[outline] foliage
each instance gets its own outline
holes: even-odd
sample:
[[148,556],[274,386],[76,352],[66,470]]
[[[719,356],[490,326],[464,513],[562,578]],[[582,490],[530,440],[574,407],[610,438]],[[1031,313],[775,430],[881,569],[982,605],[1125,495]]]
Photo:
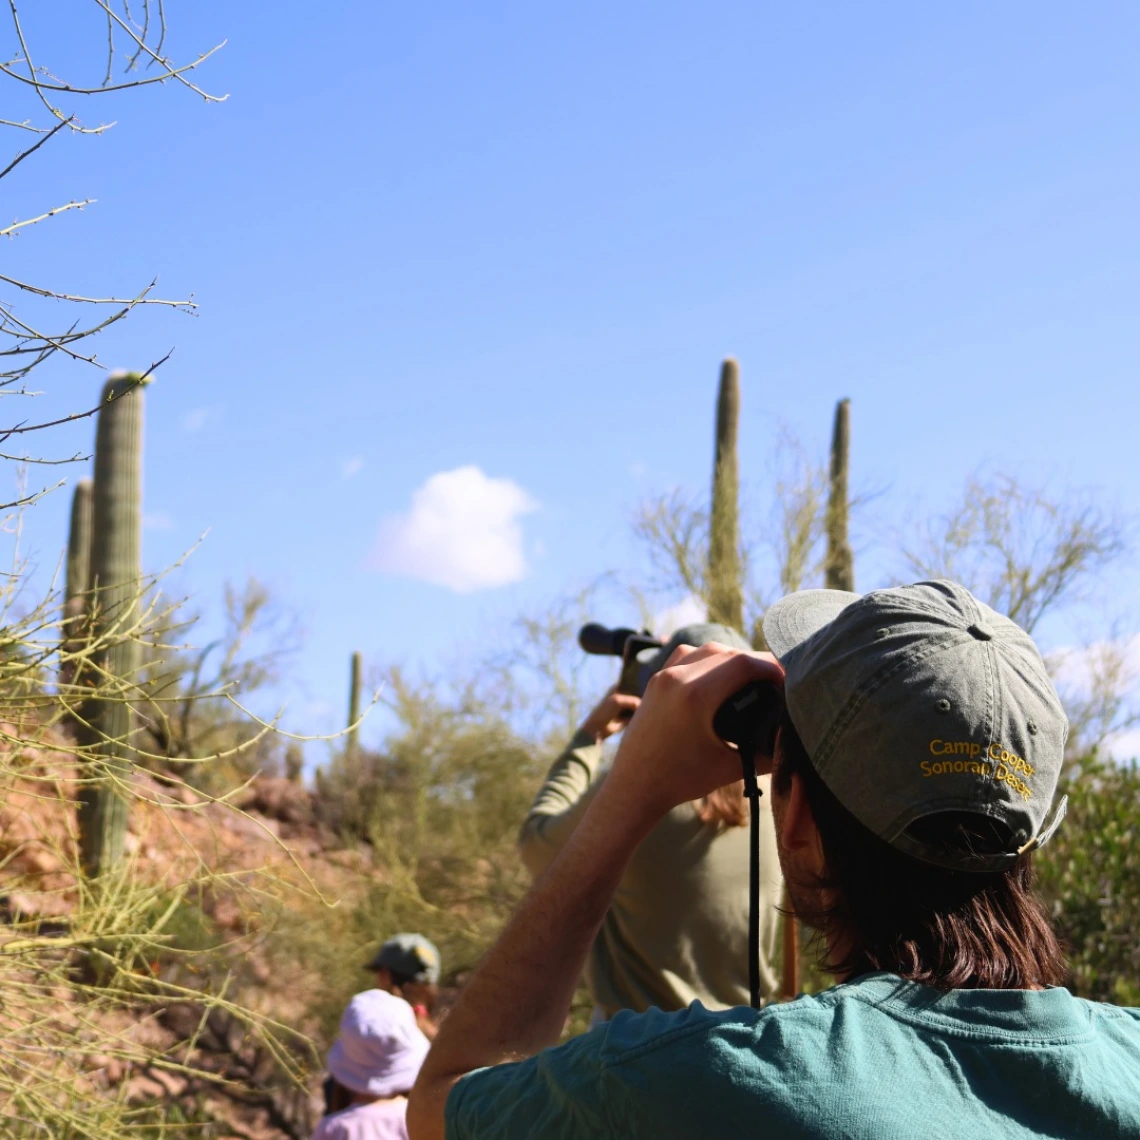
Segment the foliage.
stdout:
[[[0,929],[0,987],[6,998],[0,1025],[0,1119],[5,1136],[42,1135],[105,1138],[129,1135],[146,1114],[146,1098],[128,1098],[107,1071],[159,1071],[216,1084],[217,1076],[201,1068],[185,1038],[160,1040],[137,1031],[171,1002],[190,1003],[204,1017],[222,1013],[279,1063],[281,1081],[300,1080],[302,1073],[291,1030],[243,1007],[229,991],[252,927],[224,933],[214,928],[204,904],[225,895],[254,899],[253,916],[278,892],[277,882],[253,870],[237,879],[218,872],[193,843],[177,861],[152,862],[150,837],[157,831],[177,836],[195,818],[209,831],[238,809],[195,796],[168,778],[166,789],[124,769],[98,747],[71,743],[53,723],[64,714],[51,682],[63,623],[61,598],[54,595],[23,617],[15,617],[7,596],[2,621],[5,638],[21,651],[0,659],[0,844],[5,854],[0,880],[3,902]],[[111,785],[132,819],[122,858],[88,880],[76,841],[76,802],[83,787]],[[108,641],[139,634],[134,629],[97,635]],[[139,604],[140,622],[154,611]],[[125,699],[112,689],[106,699]]]
[[[1090,493],[1073,489],[1059,496],[1042,487],[1025,484],[1010,474],[976,475],[967,480],[960,504],[943,515],[932,515],[919,530],[918,544],[905,552],[910,571],[922,577],[947,577],[962,583],[984,601],[1032,633],[1046,616],[1063,611],[1083,601],[1093,590],[1103,571],[1130,549],[1133,529],[1128,519],[1104,506]],[[1083,648],[1052,653],[1047,660],[1070,717],[1069,756],[1073,759],[1097,748],[1112,736],[1132,726],[1138,718],[1130,694],[1135,680],[1129,662],[1129,647],[1114,619],[1112,631]]]
[[369,983],[361,967],[378,942],[398,930],[422,930],[440,946],[448,975],[462,974],[478,961],[530,883],[517,854],[517,831],[535,793],[542,771],[542,752],[508,725],[500,708],[467,685],[457,689],[441,683],[413,683],[399,670],[389,671],[383,691],[397,723],[379,752],[343,750],[318,775],[318,811],[327,824],[340,832],[348,844],[366,839],[371,863],[381,875],[346,906],[322,918],[318,929],[302,912],[281,918],[289,934],[282,941],[313,966],[322,983],[311,1004],[326,1034],[331,1033],[346,998]]
[[1071,492],[1059,499],[1042,488],[1025,485],[1010,474],[999,474],[987,479],[977,475],[968,480],[961,504],[944,515],[929,518],[917,547],[906,552],[911,571],[921,578],[947,577],[963,584],[999,612],[1007,615],[1031,633],[1046,613],[1079,598],[1100,571],[1127,549],[1126,523],[1087,494]]
[[297,649],[299,637],[294,617],[274,601],[265,584],[252,577],[243,586],[225,585],[221,623],[216,635],[198,646],[188,642],[197,630],[207,625],[202,613],[181,605],[169,608],[164,621],[156,624],[143,647],[142,690],[138,704],[144,739],[144,761],[155,770],[171,772],[200,790],[218,792],[250,779],[257,771],[273,775],[279,767],[280,740],[244,712],[244,704],[274,682]]
[[[212,863],[205,838],[238,824],[238,810],[219,798],[197,795],[174,775],[158,784],[123,758],[154,764],[170,757],[121,727],[126,713],[163,709],[162,662],[189,656],[176,637],[178,621],[151,581],[139,581],[137,566],[96,585],[125,588],[112,600],[97,598],[92,622],[77,621],[77,578],[87,578],[77,547],[67,561],[72,584],[63,597],[50,588],[34,598],[26,563],[19,554],[20,509],[52,488],[26,494],[22,468],[80,461],[29,452],[28,440],[52,440],[52,428],[94,415],[103,405],[93,400],[58,420],[19,417],[0,433],[8,446],[0,461],[18,464],[17,491],[0,522],[15,551],[11,568],[0,577],[0,987],[0,1131],[6,1136],[104,1139],[182,1134],[209,1115],[202,1101],[171,1106],[171,1081],[185,1088],[229,1088],[227,1073],[202,1059],[207,1038],[265,1064],[241,1078],[250,1097],[257,1078],[287,1085],[304,1077],[304,1044],[291,1030],[236,1000],[259,913],[284,890],[280,880],[251,865],[235,876]],[[6,8],[15,57],[0,62],[8,117],[0,125],[25,143],[0,176],[18,181],[33,172],[40,149],[110,129],[81,119],[79,106],[130,89],[168,83],[215,102],[190,76],[212,51],[180,64],[167,55],[166,7],[151,1],[91,0],[62,12],[57,4]],[[30,397],[30,376],[48,361],[103,371],[90,339],[148,306],[193,310],[193,302],[160,299],[144,281],[124,293],[76,294],[60,283],[32,281],[12,270],[0,276],[11,296],[0,304],[0,392]],[[100,866],[98,879],[88,878],[77,848],[77,804],[93,787],[111,791],[130,818],[121,859]],[[96,44],[97,73],[60,75],[48,57],[62,28],[81,45]],[[92,204],[86,199],[53,204],[0,229],[10,239]],[[238,919],[222,928],[209,915],[223,901],[237,907]],[[217,740],[193,748],[196,761],[218,756]],[[206,694],[181,687],[176,694],[183,707]],[[159,859],[155,833],[179,850]],[[130,663],[145,648],[149,661],[141,671]],[[109,537],[96,519],[92,546]],[[260,740],[265,730],[254,727],[241,746]],[[81,491],[76,531],[85,526]],[[176,1011],[181,1011],[182,1029],[170,1028]],[[149,379],[162,359],[135,380]]]
[[323,819],[346,836],[368,840],[386,861],[416,867],[434,845],[436,859],[445,857],[440,842],[459,859],[488,859],[491,866],[514,846],[514,836],[535,787],[537,775],[531,744],[517,735],[494,704],[468,685],[456,690],[439,683],[412,683],[397,667],[386,675],[385,698],[399,725],[379,752],[345,750],[335,756],[320,780],[319,809]]
[[1118,766],[1092,755],[1084,758],[1065,780],[1059,792],[1069,794],[1068,816],[1050,843],[1043,848],[1037,860],[1040,888],[1051,907],[1054,919],[1070,953],[1073,989],[1083,997],[1135,1006],[1140,1004],[1140,772],[1137,762]]
[[1140,708],[1136,704],[1137,686],[1140,675],[1136,663],[1136,641],[1121,634],[1116,626],[1108,636],[1080,649],[1054,652],[1046,659],[1069,717],[1070,727],[1067,749],[1070,759],[1082,757],[1102,747],[1105,742],[1140,724]]

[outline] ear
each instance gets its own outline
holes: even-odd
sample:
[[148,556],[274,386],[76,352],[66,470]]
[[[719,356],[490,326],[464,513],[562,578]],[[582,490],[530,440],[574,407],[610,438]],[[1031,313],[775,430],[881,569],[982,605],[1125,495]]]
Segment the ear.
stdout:
[[807,873],[814,878],[822,876],[825,868],[825,859],[822,844],[807,797],[803,781],[799,773],[793,773],[785,808],[780,817],[780,846],[795,862],[800,870]]

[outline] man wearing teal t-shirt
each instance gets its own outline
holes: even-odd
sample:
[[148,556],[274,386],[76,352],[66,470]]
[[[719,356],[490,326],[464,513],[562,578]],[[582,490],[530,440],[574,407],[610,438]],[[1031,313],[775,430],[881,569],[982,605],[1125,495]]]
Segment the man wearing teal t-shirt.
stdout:
[[[1024,632],[953,583],[939,581],[859,595],[808,590],[775,604],[763,628],[775,656],[738,653],[716,646],[679,650],[648,688],[605,783],[564,848],[528,896],[444,1023],[409,1101],[411,1140],[546,1137],[713,1137],[986,1140],[1140,1137],[1140,1012],[1079,1000],[1060,987],[1064,958],[1032,888],[1032,852],[1050,838],[1065,810],[1053,802],[1068,725],[1035,645]],[[773,757],[758,757],[758,771],[769,771],[781,864],[797,914],[820,932],[826,966],[840,982],[833,990],[764,1009],[627,1013],[560,1047],[556,1045],[583,961],[629,858],[665,811],[732,781],[740,756],[712,733],[713,716],[728,697],[756,679],[784,685],[785,711]]]

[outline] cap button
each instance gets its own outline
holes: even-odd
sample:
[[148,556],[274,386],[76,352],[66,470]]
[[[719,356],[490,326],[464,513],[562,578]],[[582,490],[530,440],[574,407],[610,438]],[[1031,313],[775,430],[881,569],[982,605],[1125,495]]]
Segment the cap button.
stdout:
[[975,639],[986,641],[993,639],[994,632],[991,627],[984,623],[980,622],[969,625],[967,630]]

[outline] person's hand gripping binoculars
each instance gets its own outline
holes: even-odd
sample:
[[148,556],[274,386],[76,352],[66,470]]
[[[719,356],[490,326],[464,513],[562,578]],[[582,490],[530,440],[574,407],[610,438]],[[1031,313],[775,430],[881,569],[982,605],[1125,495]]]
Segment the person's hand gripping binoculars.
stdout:
[[[744,761],[751,760],[757,775],[770,772],[775,732],[782,706],[783,670],[772,655],[744,653],[712,642],[699,648],[680,646],[664,667],[650,679],[643,697],[627,727],[609,778],[642,809],[663,814],[678,804],[703,797],[719,787],[735,782],[748,768]],[[618,712],[616,692],[610,710],[604,700],[597,711]]]

